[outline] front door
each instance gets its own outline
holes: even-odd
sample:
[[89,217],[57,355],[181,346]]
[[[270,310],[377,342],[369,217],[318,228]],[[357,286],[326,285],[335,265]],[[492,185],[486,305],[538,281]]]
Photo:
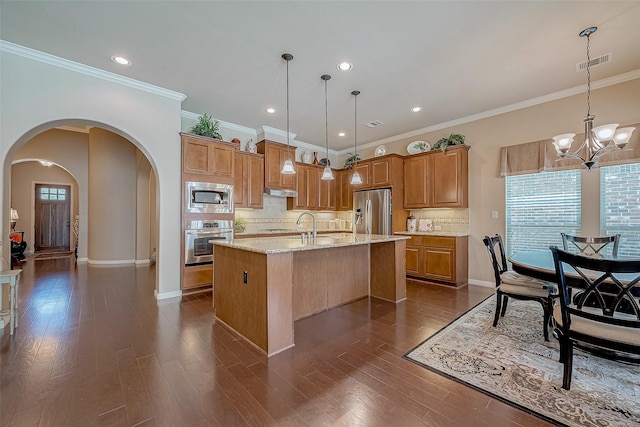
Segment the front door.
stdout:
[[70,250],[70,185],[35,184],[35,236],[34,249],[38,251],[61,250]]

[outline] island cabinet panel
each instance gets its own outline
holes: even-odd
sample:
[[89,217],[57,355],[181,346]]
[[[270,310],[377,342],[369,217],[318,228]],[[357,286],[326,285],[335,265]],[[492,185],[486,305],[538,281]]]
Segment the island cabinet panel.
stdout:
[[331,251],[331,256],[326,267],[325,274],[328,290],[328,309],[368,296],[369,290],[369,276],[368,272],[369,262],[369,248],[365,244],[360,246],[342,247],[327,250],[327,252]]
[[405,269],[406,259],[406,240],[372,244],[370,254],[370,296],[394,302],[398,302],[406,299],[406,273]]
[[[293,298],[291,285],[292,279],[292,253],[264,254],[238,250],[216,245],[214,249],[215,264],[225,266],[214,270],[214,307],[217,319],[236,331],[266,353],[272,355],[293,346],[293,321],[292,308]],[[244,284],[245,271],[247,279]]]
[[234,194],[234,207],[249,208],[259,209],[263,208],[264,168],[264,156],[260,155],[237,151],[235,154],[235,171]]
[[290,157],[291,161],[295,161],[295,147],[289,146],[288,150],[286,145],[265,140],[261,140],[257,145],[257,152],[265,155],[265,186],[270,188],[296,190],[296,175],[285,175],[281,174],[282,167],[286,159]]
[[328,290],[326,281],[324,279],[327,272],[328,260],[329,255],[328,251],[320,250],[316,251],[305,251],[297,252],[293,254],[295,265],[304,265],[304,268],[295,268],[293,274],[293,311],[294,321],[327,310],[328,305],[327,294]]
[[181,133],[182,144],[183,170],[184,181],[204,181],[228,184],[233,184],[234,174],[234,156],[236,149],[233,144],[200,136]]
[[404,196],[404,205],[406,209],[429,208],[468,208],[468,146],[456,146],[447,148],[446,153],[438,150],[412,156],[406,157],[404,161],[404,175],[405,179]]

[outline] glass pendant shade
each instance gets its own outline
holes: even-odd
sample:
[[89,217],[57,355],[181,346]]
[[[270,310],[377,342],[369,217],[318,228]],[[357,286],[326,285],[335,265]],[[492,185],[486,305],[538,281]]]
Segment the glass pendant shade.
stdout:
[[613,138],[615,144],[620,148],[624,148],[629,141],[633,132],[636,129],[633,127],[622,128],[618,129]]
[[290,158],[287,158],[284,163],[280,174],[291,175],[296,173],[293,163]]
[[350,183],[354,185],[358,185],[363,183],[360,175],[356,170],[352,176],[351,181]]
[[565,134],[558,135],[553,137],[554,143],[553,143],[557,151],[560,155],[567,153],[570,148],[574,138],[576,134],[574,133],[569,133]]
[[324,180],[333,180],[334,178],[332,171],[330,167],[331,166],[325,166],[321,179]]
[[616,124],[606,124],[608,125],[603,125],[593,128],[593,132],[599,141],[607,141],[611,140],[616,130],[616,128],[620,125]]

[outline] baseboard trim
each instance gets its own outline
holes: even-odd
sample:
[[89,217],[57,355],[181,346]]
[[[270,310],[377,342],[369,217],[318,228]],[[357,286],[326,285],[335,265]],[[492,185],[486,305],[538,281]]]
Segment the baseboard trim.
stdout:
[[180,291],[175,291],[159,293],[157,290],[154,290],[154,295],[156,298],[156,300],[162,300],[172,298],[182,297],[182,292]]
[[137,265],[146,265],[150,264],[150,260],[148,259],[144,259],[140,260],[136,260],[135,263]]
[[495,286],[495,282],[484,281],[472,279],[469,279],[467,284],[474,285],[485,287],[494,288]]
[[130,264],[134,264],[135,260],[134,259],[122,260],[93,260],[89,259],[87,263],[94,265],[113,265]]

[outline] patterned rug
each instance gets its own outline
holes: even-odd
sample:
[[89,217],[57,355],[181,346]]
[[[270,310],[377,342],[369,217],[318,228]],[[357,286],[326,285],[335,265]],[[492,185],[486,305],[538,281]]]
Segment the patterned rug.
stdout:
[[492,296],[447,326],[404,356],[406,359],[467,385],[555,424],[570,426],[623,426],[640,425],[640,366],[606,360],[575,349],[571,391],[561,389],[563,365],[558,362],[559,348],[557,340],[551,336],[551,342],[545,342],[542,335],[542,308],[537,302],[509,300],[506,316],[500,319],[496,328],[492,327],[496,296]]
[[36,253],[33,257],[34,260],[44,260],[57,259],[68,258],[74,253],[71,251],[65,251],[61,252],[42,252]]

